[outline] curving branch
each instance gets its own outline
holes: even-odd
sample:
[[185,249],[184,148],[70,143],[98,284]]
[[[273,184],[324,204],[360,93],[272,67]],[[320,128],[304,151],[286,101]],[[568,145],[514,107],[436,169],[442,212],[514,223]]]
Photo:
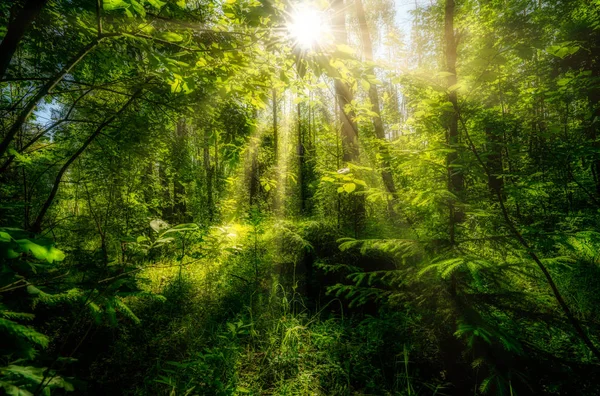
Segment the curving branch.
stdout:
[[[543,274],[553,293],[554,297],[573,328],[580,338],[598,360],[600,360],[600,351],[591,340],[573,313],[560,292],[549,271],[529,244],[510,217],[502,196],[502,192],[500,188],[496,188],[495,191],[504,220],[509,230],[522,247],[525,249],[530,257],[536,264]],[[471,138],[464,120],[456,103],[454,107],[459,120],[465,134],[466,140],[477,161],[480,165],[488,177],[492,174],[479,153]]]
[[[93,90],[93,88],[90,88],[82,94],[73,102],[64,118],[53,123],[48,127],[43,130],[37,134],[26,144],[17,152],[22,153],[26,150],[46,134],[50,131],[63,123],[68,122],[82,122],[79,120],[74,120],[70,119],[71,114],[80,100]],[[4,163],[0,167],[0,173],[5,172],[13,161],[16,156],[11,154]]]
[[137,90],[121,108],[99,125],[93,133],[87,138],[76,152],[63,164],[56,177],[51,191],[48,197],[44,203],[34,223],[31,228],[32,232],[39,233],[41,230],[41,226],[45,216],[53,201],[58,191],[62,178],[72,163],[78,158],[103,130],[106,127],[122,114],[142,93],[143,87],[142,87]]

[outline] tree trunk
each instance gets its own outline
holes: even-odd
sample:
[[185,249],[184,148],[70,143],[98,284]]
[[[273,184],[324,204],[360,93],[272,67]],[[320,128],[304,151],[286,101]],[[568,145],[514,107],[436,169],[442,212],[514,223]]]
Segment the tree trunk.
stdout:
[[167,177],[166,169],[166,165],[163,161],[159,165],[159,179],[162,190],[162,194],[161,213],[162,220],[169,222],[172,222],[173,207],[173,203],[171,198],[170,187],[170,183]]
[[302,118],[301,113],[301,105],[299,102],[297,105],[297,125],[298,129],[297,134],[298,139],[297,142],[298,168],[298,181],[299,191],[300,205],[299,207],[301,215],[305,209],[306,189],[305,182],[306,184],[305,169],[305,148],[303,142]]
[[[459,132],[458,127],[459,110],[457,93],[455,85],[457,84],[456,66],[457,58],[457,41],[454,30],[455,0],[446,0],[445,7],[445,52],[447,77],[448,101],[452,104],[454,111],[449,114],[446,120],[446,143],[453,151],[447,154],[446,159],[446,163],[448,175],[448,190],[460,199],[464,188],[464,183],[462,170],[456,168],[458,157]],[[455,228],[456,224],[464,221],[464,213],[453,204],[452,202],[449,206],[449,231],[451,244],[455,241]]]
[[[446,138],[447,147],[453,150],[446,155],[447,181],[447,189],[460,200],[463,187],[463,178],[462,171],[456,168],[458,156],[459,129],[458,131],[459,114],[458,99],[455,85],[457,84],[456,66],[457,56],[457,41],[454,30],[455,0],[445,0],[445,21],[444,25],[445,33],[445,52],[446,70],[448,74],[447,80],[448,100],[453,105],[453,111],[445,118]],[[464,386],[462,373],[457,364],[460,360],[460,353],[462,346],[455,337],[451,337],[445,341],[451,346],[445,354],[445,366],[448,372],[448,379],[455,385],[457,394],[464,394],[466,390]],[[462,211],[456,208],[455,202],[449,202],[449,237],[451,245],[455,243],[456,225],[465,219]],[[460,307],[460,300],[458,294],[459,275],[455,272],[451,274],[450,282],[446,285],[449,293],[450,304],[456,307]],[[461,312],[455,308],[456,312]]]
[[182,181],[182,175],[184,171],[183,166],[183,162],[186,154],[185,145],[186,147],[187,129],[186,120],[182,117],[178,122],[176,127],[175,160],[175,169],[173,181],[174,198],[173,213],[174,220],[179,223],[184,223],[188,220],[187,215],[186,194],[185,187]]
[[206,188],[206,198],[208,213],[208,219],[211,223],[214,218],[214,212],[215,212],[213,196],[213,178],[214,168],[211,164],[210,159],[210,148],[209,133],[205,129],[203,138],[204,142],[203,147],[203,162],[205,174]]
[[[341,128],[340,134],[342,147],[342,157],[345,167],[349,162],[353,163],[358,162],[359,157],[358,134],[357,126],[354,121],[355,115],[353,111],[348,108],[353,99],[353,94],[349,86],[340,79],[336,78],[334,81],[336,100],[339,107],[339,113]],[[347,215],[345,216],[354,230],[354,236],[358,237],[364,227],[366,211],[364,195],[352,193],[345,203],[348,207],[344,211]],[[346,7],[343,0],[334,0],[332,6],[334,13],[332,29],[335,33],[336,45],[347,45],[346,20]]]
[[[381,163],[382,167],[381,176],[385,187],[388,193],[396,195],[396,188],[391,171],[391,167],[389,157],[389,152],[385,144],[385,132],[380,111],[380,102],[376,86],[371,84],[368,92],[370,101],[372,105],[372,111],[377,114],[372,119],[376,137],[380,140],[380,145],[379,150],[382,157]],[[359,24],[361,40],[363,49],[363,56],[367,62],[373,62],[373,53],[372,44],[369,32],[363,5],[361,0],[355,0],[357,16]],[[368,67],[367,74],[374,74],[374,67]]]
[[487,166],[490,171],[490,174],[488,178],[488,187],[493,196],[496,198],[498,191],[503,198],[503,189],[504,185],[503,178],[499,175],[503,173],[502,152],[502,143],[500,135],[501,131],[497,129],[497,125],[490,120],[486,122],[485,131],[488,149],[487,158]]
[[24,35],[40,12],[48,0],[27,0],[23,5],[19,13],[13,19],[13,13],[16,13],[16,3],[12,8],[6,34],[0,43],[0,77],[4,77],[14,54],[18,46]]
[[259,190],[258,160],[258,144],[256,147],[252,147],[250,154],[251,158],[251,164],[249,184],[249,204],[251,207],[257,203],[257,197]]
[[[353,112],[348,110],[347,107],[353,99],[353,95],[349,86],[345,83],[338,79],[335,79],[335,92],[340,110],[341,135],[344,162],[353,162],[358,160],[358,137],[357,128],[353,120],[355,116]],[[343,0],[334,0],[331,7],[334,9],[333,26],[333,30],[335,34],[336,43],[339,45],[347,45],[346,20],[346,14]]]
[[278,130],[277,107],[277,96],[276,89],[272,89],[272,96],[273,118],[273,149],[274,153],[275,165],[279,164],[278,163]]
[[154,175],[154,158],[149,158],[142,176],[144,202],[150,213],[155,214],[153,208],[152,203],[154,195],[153,191]]
[[[588,100],[590,105],[591,113],[590,125],[589,130],[592,147],[597,150],[600,149],[600,140],[598,139],[600,128],[600,88],[593,87],[588,94]],[[593,156],[591,168],[595,184],[596,194],[600,197],[600,158],[597,154]],[[593,78],[600,79],[600,68],[592,68],[592,74]]]

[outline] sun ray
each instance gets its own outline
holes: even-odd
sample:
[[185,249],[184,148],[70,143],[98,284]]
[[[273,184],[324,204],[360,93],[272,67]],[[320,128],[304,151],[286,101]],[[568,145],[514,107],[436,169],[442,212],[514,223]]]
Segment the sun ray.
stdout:
[[332,32],[328,15],[326,11],[320,9],[309,3],[304,3],[295,7],[289,16],[289,20],[286,25],[287,31],[294,43],[294,46],[304,50],[314,49],[322,46],[328,42],[332,36]]

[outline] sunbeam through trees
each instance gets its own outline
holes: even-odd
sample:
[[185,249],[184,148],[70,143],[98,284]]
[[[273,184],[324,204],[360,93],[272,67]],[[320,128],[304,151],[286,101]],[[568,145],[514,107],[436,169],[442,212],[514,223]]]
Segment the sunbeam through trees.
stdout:
[[406,395],[600,395],[600,0],[3,0],[0,9],[0,395]]

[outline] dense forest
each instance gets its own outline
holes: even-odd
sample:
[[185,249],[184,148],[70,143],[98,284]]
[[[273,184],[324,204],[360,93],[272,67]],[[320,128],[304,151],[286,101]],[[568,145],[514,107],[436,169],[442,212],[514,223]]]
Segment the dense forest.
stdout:
[[0,394],[21,395],[600,395],[600,0],[2,0],[0,10]]

